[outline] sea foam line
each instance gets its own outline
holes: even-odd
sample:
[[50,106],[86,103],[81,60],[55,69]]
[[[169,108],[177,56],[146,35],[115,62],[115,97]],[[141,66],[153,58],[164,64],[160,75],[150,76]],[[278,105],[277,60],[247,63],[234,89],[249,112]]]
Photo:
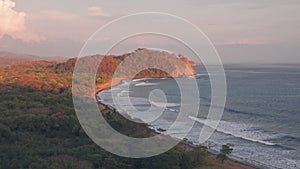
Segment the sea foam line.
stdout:
[[[235,137],[239,138],[253,142],[255,142],[263,144],[270,146],[274,146],[277,144],[273,143],[266,141],[253,138],[252,138],[245,136],[244,136],[240,134],[228,131],[225,130],[220,128],[221,127],[217,127],[216,130],[216,131],[226,134],[231,135]],[[211,124],[209,120],[208,119],[208,123],[206,123],[206,119],[202,119],[191,116],[189,116],[189,118],[196,121],[209,127],[214,128]]]

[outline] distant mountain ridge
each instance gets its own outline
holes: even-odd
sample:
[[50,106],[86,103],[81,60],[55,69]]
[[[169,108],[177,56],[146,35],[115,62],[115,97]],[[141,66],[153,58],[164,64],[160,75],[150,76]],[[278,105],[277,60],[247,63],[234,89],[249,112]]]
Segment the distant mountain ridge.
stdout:
[[18,64],[23,62],[30,61],[46,60],[47,61],[65,61],[69,58],[59,57],[43,57],[27,54],[20,54],[9,52],[4,51],[0,51],[0,58],[1,62],[0,63],[0,67],[1,67]]

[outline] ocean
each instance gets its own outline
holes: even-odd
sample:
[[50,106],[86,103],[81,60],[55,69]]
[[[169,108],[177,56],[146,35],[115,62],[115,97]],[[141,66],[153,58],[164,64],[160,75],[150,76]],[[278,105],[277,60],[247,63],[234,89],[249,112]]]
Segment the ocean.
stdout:
[[[229,143],[234,145],[233,151],[230,157],[236,160],[241,161],[265,168],[296,169],[300,169],[300,65],[224,65],[227,82],[227,98],[223,115],[218,127],[206,143],[210,143],[212,151],[219,151],[222,145]],[[131,117],[140,119],[148,122],[150,127],[164,134],[170,134],[178,138],[183,139],[182,129],[186,126],[183,124],[181,128],[171,130],[167,130],[176,118],[180,109],[181,101],[181,95],[175,79],[138,79],[140,80],[126,81],[119,85],[98,93],[99,97],[103,103],[116,108],[121,107],[121,113],[128,113]],[[195,67],[198,74],[195,79],[199,88],[200,98],[193,99],[200,99],[200,105],[198,116],[192,119],[196,121],[192,129],[185,138],[195,144],[199,144],[198,140],[203,124],[201,123],[206,117],[210,106],[218,106],[216,105],[211,105],[211,92],[209,76],[217,76],[214,74],[208,74],[202,66]],[[167,102],[161,102],[161,97],[155,97],[153,90],[164,92]],[[151,114],[161,110],[163,107],[163,111],[157,120],[153,120]],[[115,104],[112,97],[111,90],[118,94],[118,104]],[[189,97],[194,97],[193,93]]]

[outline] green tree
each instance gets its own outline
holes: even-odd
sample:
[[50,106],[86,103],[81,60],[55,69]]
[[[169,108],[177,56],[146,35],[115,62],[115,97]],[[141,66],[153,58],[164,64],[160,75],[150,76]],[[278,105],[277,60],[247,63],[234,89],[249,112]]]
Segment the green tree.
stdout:
[[232,153],[233,149],[233,145],[231,144],[225,144],[227,145],[222,145],[222,150],[221,148],[220,152],[216,157],[217,159],[223,163],[224,161],[228,159],[228,155],[230,155]]

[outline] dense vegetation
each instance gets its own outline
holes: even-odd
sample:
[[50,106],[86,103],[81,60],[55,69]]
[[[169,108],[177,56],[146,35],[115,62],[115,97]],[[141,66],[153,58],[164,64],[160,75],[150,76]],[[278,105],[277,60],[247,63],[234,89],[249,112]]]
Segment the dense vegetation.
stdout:
[[[101,149],[90,140],[82,130],[80,125],[76,118],[72,102],[71,94],[71,82],[73,70],[77,60],[76,58],[60,63],[53,61],[29,61],[15,65],[0,68],[0,168],[9,169],[17,169],[24,168],[37,169],[41,168],[45,169],[50,168],[56,169],[63,168],[81,169],[96,168],[188,168],[199,164],[198,156],[193,157],[193,152],[185,152],[179,149],[175,149],[157,157],[140,160],[126,159],[115,156]],[[149,59],[145,61],[142,60],[143,56],[162,55],[172,56],[170,54],[160,52],[144,50],[138,50],[133,53],[119,56],[102,56],[98,55],[85,57],[84,61],[88,68],[91,68],[96,59],[102,58],[103,60],[98,69],[96,83],[100,85],[110,80],[116,68],[120,65],[125,73],[130,73],[132,66],[139,64],[144,64],[148,62],[151,64],[161,64],[160,60],[154,57],[144,57]],[[117,113],[112,113],[106,110],[106,116],[109,123],[119,131],[132,136],[147,136],[147,128],[145,125],[141,126],[125,119],[119,117]],[[151,69],[146,69],[142,73],[136,77],[164,77],[170,76],[162,71]],[[169,57],[166,61],[168,62],[170,71],[179,71],[175,67],[179,62],[179,58],[175,57]],[[126,57],[134,55],[127,63],[120,64]],[[122,78],[126,78],[126,74],[119,74]],[[146,130],[131,130],[134,129],[144,128]],[[182,60],[187,61],[182,56]]]
[[[71,90],[72,73],[77,59],[73,58],[65,62],[45,61],[29,61],[15,65],[0,68],[0,169],[117,169],[122,168],[135,169],[186,169],[204,166],[203,154],[205,152],[202,147],[193,149],[183,144],[182,144],[165,153],[155,157],[142,159],[132,159],[122,158],[109,153],[102,149],[91,141],[82,129],[76,117],[72,103]],[[90,56],[84,60],[87,65],[92,65],[97,57],[102,57],[103,59],[97,71],[96,84],[100,85],[110,81],[116,68],[121,64],[121,73],[117,75],[121,78],[127,78],[126,74],[131,74],[132,66],[137,65],[147,66],[164,64],[167,71],[152,69],[147,69],[137,74],[135,78],[148,77],[158,77],[185,76],[193,74],[192,63],[184,57],[176,57],[175,55],[164,52],[151,51],[144,49],[139,49],[132,53],[119,56]],[[132,137],[147,137],[154,134],[145,124],[139,124],[128,120],[103,105],[98,105],[102,110],[104,116],[111,126],[120,132]],[[127,60],[120,64],[127,56],[135,56]],[[143,60],[145,55],[150,56],[154,55],[159,57],[146,57],[148,60]],[[184,62],[186,66],[180,67],[180,61]]]
[[[94,63],[101,58],[102,60],[97,70],[97,75],[95,81],[97,86],[110,81],[117,67],[120,66],[118,77],[123,79],[128,78],[128,75],[134,74],[137,67],[135,66],[144,67],[150,67],[154,65],[167,69],[164,71],[156,69],[147,69],[137,74],[136,78],[147,77],[167,77],[174,76],[174,77],[191,75],[195,73],[189,60],[185,57],[165,52],[154,51],[145,49],[139,49],[134,52],[118,56],[103,56],[99,55],[89,56],[80,59],[86,66],[87,69],[95,67]],[[9,67],[0,68],[0,84],[7,85],[7,84],[23,86],[28,86],[35,89],[59,93],[70,94],[72,87],[71,88],[73,72],[77,60],[75,57],[64,62],[48,61],[29,61],[15,65],[7,66]]]
[[[100,148],[89,139],[82,130],[73,110],[72,99],[69,95],[63,95],[51,92],[43,92],[26,87],[6,86],[0,86],[0,136],[0,168],[11,169],[29,168],[32,169],[64,169],[69,168],[76,169],[105,168],[135,168],[139,169],[143,168],[172,169],[188,169],[200,165],[202,161],[201,158],[202,150],[184,151],[179,148],[175,148],[166,153],[155,157],[143,159],[128,159],[115,156]],[[132,130],[133,128],[140,129],[146,126],[133,126],[136,125],[143,125],[130,122],[113,112],[106,110],[106,115],[108,122],[118,130],[129,135],[135,134],[140,136],[148,133],[143,130]]]

